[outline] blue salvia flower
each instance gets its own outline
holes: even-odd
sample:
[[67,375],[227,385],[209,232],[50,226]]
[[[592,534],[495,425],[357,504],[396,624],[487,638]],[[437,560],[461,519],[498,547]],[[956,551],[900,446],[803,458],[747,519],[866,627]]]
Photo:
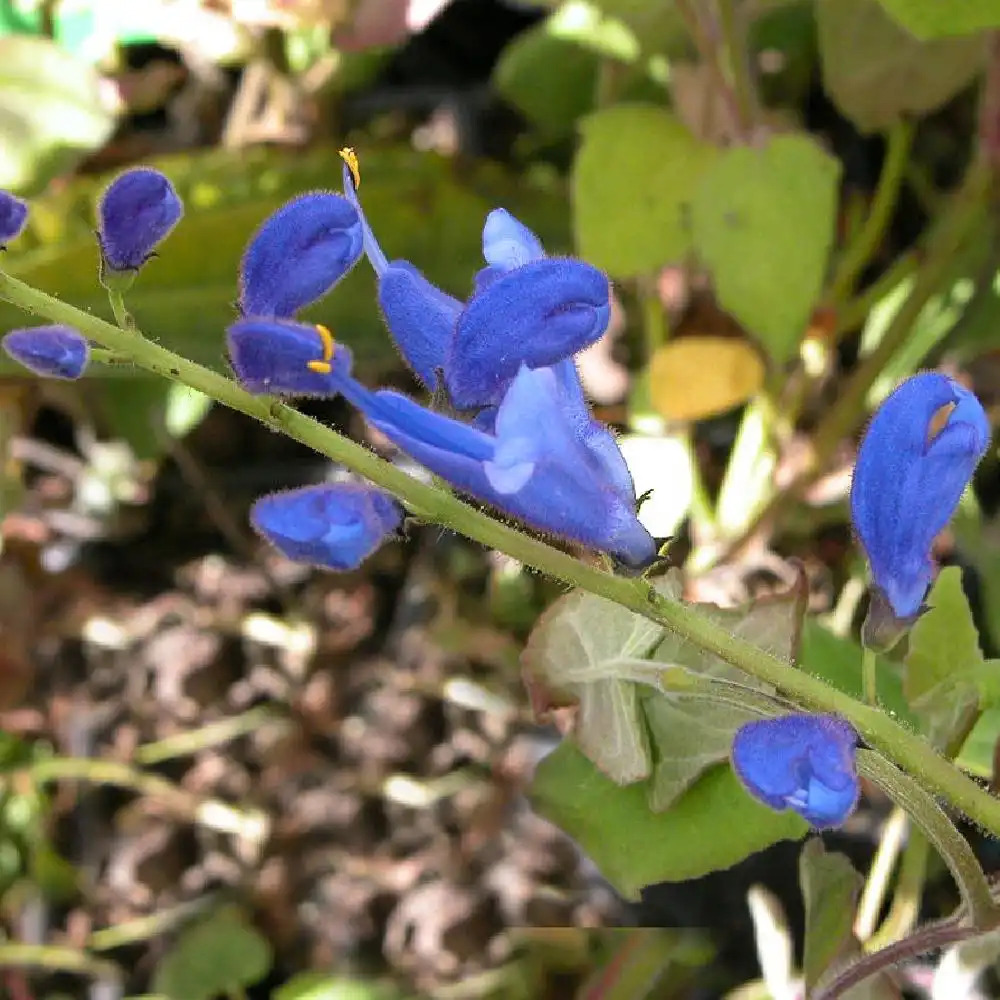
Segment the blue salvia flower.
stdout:
[[8,242],[17,237],[23,230],[26,224],[28,216],[28,206],[26,202],[8,192],[0,190],[0,249],[4,248]]
[[142,267],[179,221],[183,212],[182,202],[168,179],[156,169],[142,167],[128,170],[116,177],[105,190],[98,204],[98,233],[102,254],[103,267],[106,273],[134,272]]
[[646,567],[656,556],[655,542],[636,517],[634,486],[612,435],[580,408],[575,369],[568,363],[557,368],[533,369],[522,366],[490,421],[493,429],[486,431],[427,409],[407,397],[390,390],[369,392],[349,377],[339,379],[339,390],[364,413],[372,425],[418,462],[453,485],[540,530],[609,553],[631,568]]
[[950,377],[936,372],[923,372],[908,379],[886,398],[875,414],[860,445],[853,477],[850,502],[853,525],[870,564],[874,584],[898,620],[905,621],[917,615],[934,573],[930,552],[935,538],[947,524],[990,441],[990,427],[985,411],[975,396]]
[[340,392],[366,415],[371,423],[411,457],[456,486],[539,529],[613,554],[629,567],[645,567],[655,556],[655,542],[636,518],[634,486],[626,464],[612,434],[590,415],[575,367],[571,359],[541,370],[523,366],[498,407],[484,410],[471,425],[435,412],[394,391],[369,391],[350,376],[351,352],[333,340],[326,328],[275,320],[246,320],[235,323],[227,330],[230,355],[237,378],[251,391],[290,395],[332,396]]
[[312,192],[291,200],[270,216],[254,234],[241,260],[239,309],[244,317],[294,317],[299,311],[322,297],[354,266],[362,253],[363,233],[357,211],[346,198],[331,192]]
[[250,318],[231,325],[227,332],[230,363],[241,384],[251,393],[293,396],[331,396],[337,392],[333,377],[335,373],[349,374],[351,362],[350,352],[342,345],[336,344],[330,331],[325,327],[264,318]]
[[75,329],[62,325],[48,325],[11,331],[3,338],[2,346],[9,356],[36,374],[45,377],[64,379],[78,379],[83,373],[89,360],[89,346],[87,340]]
[[856,766],[857,733],[847,721],[836,716],[800,714],[759,720],[745,724],[736,733],[731,752],[733,769],[752,796],[775,810],[791,809],[803,816],[813,827],[820,829],[842,825],[857,805],[860,789]]
[[522,365],[537,368],[547,367],[570,357],[597,340],[605,332],[610,316],[610,287],[606,276],[585,262],[567,258],[547,258],[531,261],[490,281],[479,288],[460,315],[444,369],[449,395],[456,406],[464,409],[497,404]]
[[595,342],[605,332],[610,316],[610,288],[607,277],[587,263],[572,258],[547,258],[537,236],[502,209],[488,215],[483,232],[483,252],[488,266],[476,275],[476,291],[466,305],[436,288],[410,262],[388,260],[363,215],[358,197],[359,175],[354,151],[344,149],[344,190],[358,208],[364,228],[365,251],[379,279],[379,303],[390,331],[409,366],[430,389],[438,389],[441,372],[454,406],[470,409],[497,405],[523,364],[536,369],[560,362]]
[[355,483],[333,483],[311,486],[265,496],[256,501],[251,510],[251,522],[255,529],[289,559],[343,572],[356,568],[390,536],[396,532],[402,521],[402,510],[391,496],[376,487]]

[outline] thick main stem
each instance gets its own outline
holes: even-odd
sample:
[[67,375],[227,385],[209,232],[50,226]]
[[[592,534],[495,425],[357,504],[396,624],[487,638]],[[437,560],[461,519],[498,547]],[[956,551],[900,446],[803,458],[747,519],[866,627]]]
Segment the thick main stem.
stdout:
[[222,403],[259,420],[392,492],[416,515],[456,531],[567,584],[599,595],[669,628],[682,637],[779,690],[804,708],[844,716],[868,741],[956,809],[994,835],[1000,837],[1000,799],[995,799],[937,753],[928,743],[876,709],[866,706],[808,673],[730,634],[692,606],[663,599],[647,581],[622,578],[597,568],[510,527],[446,493],[421,482],[352,441],[273,398],[252,396],[228,378],[190,361],[137,334],[130,333],[0,272],[0,297],[30,313],[72,326],[101,346],[131,357],[138,366],[201,391]]
[[941,856],[957,884],[971,924],[982,930],[993,929],[1000,919],[1000,910],[994,902],[985,875],[968,842],[955,827],[936,800],[908,776],[901,772],[880,755],[870,750],[860,749],[857,755],[859,772],[877,783],[897,805],[904,809]]

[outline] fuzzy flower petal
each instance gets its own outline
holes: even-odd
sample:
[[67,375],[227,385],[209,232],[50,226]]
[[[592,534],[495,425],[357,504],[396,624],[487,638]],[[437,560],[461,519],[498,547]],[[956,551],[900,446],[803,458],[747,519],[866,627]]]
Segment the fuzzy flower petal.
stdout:
[[7,243],[17,237],[23,230],[26,224],[28,216],[28,207],[27,203],[6,191],[0,190],[0,248],[4,247]]
[[252,318],[231,324],[226,333],[230,362],[240,383],[251,393],[296,396],[332,396],[336,394],[335,376],[350,372],[351,356],[347,348],[334,342],[333,337],[325,327],[296,323],[285,320]]
[[256,232],[246,249],[240,265],[240,309],[244,317],[291,317],[324,295],[354,266],[362,252],[362,230],[357,211],[347,199],[330,192],[313,192],[291,200],[267,219]]
[[387,493],[374,487],[353,483],[334,483],[313,486],[269,495],[257,500],[251,510],[251,523],[260,534],[290,559],[341,571],[354,569],[400,527],[402,510]]
[[492,267],[505,271],[509,271],[546,256],[543,246],[535,234],[504,209],[498,208],[488,214],[483,230],[482,245],[484,259]]
[[7,354],[22,365],[39,376],[73,380],[79,378],[85,370],[89,357],[89,346],[87,340],[75,329],[62,325],[50,325],[11,331],[3,338],[2,345]]
[[446,383],[454,404],[463,409],[497,404],[522,364],[532,368],[551,367],[600,339],[610,319],[610,287],[606,275],[581,260],[543,257],[481,284],[459,318],[446,369]]
[[378,299],[387,326],[402,355],[412,370],[429,389],[437,390],[439,382],[438,373],[444,366],[448,349],[462,308],[462,303],[433,285],[414,267],[406,261],[392,261],[379,276]]
[[562,379],[551,369],[530,369],[524,366],[512,382],[492,420],[492,433],[424,408],[403,395],[390,391],[369,392],[349,378],[338,381],[343,395],[362,410],[373,425],[411,457],[462,490],[518,518],[537,529],[610,553],[632,568],[646,566],[656,555],[655,543],[635,516],[635,496],[630,484],[627,492],[606,452],[615,443],[606,430],[607,439],[597,443],[596,427],[584,422],[574,408],[576,400],[565,392]]
[[836,716],[803,714],[764,719],[745,724],[737,732],[732,746],[731,759],[735,771],[750,794],[775,810],[791,809],[803,816],[814,828],[841,826],[855,808],[860,790],[855,758],[858,737],[851,724]]
[[388,260],[369,224],[362,209],[350,160],[345,157],[343,168],[343,183],[345,195],[357,211],[362,229],[364,250],[378,280],[378,302],[388,329],[405,362],[428,389],[434,391],[439,388],[438,372],[443,368],[463,303],[443,291],[426,279],[420,271],[407,260]]
[[896,617],[904,621],[917,613],[934,575],[930,551],[934,540],[947,524],[990,441],[990,426],[984,410],[975,396],[950,377],[934,372],[923,372],[905,381],[886,399],[875,414],[860,445],[851,490],[851,512],[853,524],[870,563],[873,579]]
[[129,272],[141,268],[178,222],[183,212],[182,202],[168,179],[159,171],[149,168],[135,168],[124,172],[113,180],[102,195],[98,206],[99,234],[104,266],[109,272]]

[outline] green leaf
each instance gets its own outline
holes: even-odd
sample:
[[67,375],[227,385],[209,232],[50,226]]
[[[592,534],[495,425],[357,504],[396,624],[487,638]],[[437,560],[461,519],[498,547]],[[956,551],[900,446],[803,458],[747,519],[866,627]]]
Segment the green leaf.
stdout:
[[916,37],[926,39],[952,35],[969,34],[988,29],[1000,27],[1000,0],[948,0],[947,4],[940,0],[878,0],[896,21]]
[[[971,83],[983,66],[984,48],[980,38],[954,38],[922,42],[895,22],[875,0],[818,0],[817,23],[824,87],[836,106],[865,133],[887,128],[906,114],[923,115],[940,107]],[[955,3],[936,4],[941,12],[954,8]]]
[[211,409],[213,402],[212,398],[197,390],[183,384],[171,384],[167,393],[164,416],[164,428],[171,437],[182,438],[199,425]]
[[978,634],[962,584],[961,568],[955,566],[942,568],[927,598],[928,611],[922,614],[910,632],[906,663],[905,693],[910,706],[922,719],[928,736],[934,744],[944,749],[962,722],[977,706],[979,699],[977,680],[983,661]]
[[24,36],[0,37],[0,188],[26,193],[38,189],[54,176],[68,171],[88,153],[102,146],[113,130],[116,116],[103,104],[98,75],[90,66],[47,39]]
[[764,148],[734,147],[724,153],[705,173],[693,203],[692,221],[695,248],[712,272],[719,303],[757,337],[773,360],[781,364],[793,357],[821,292],[834,233],[840,168],[838,162],[806,135],[775,136]]
[[[185,216],[128,292],[127,305],[142,330],[165,346],[216,370],[226,370],[224,330],[235,318],[238,265],[247,241],[265,217],[298,192],[339,185],[340,161],[334,148],[319,148],[305,155],[278,150],[218,151],[154,162],[173,180],[186,205]],[[413,261],[433,281],[462,298],[470,293],[474,270],[481,264],[481,227],[489,210],[501,204],[537,233],[551,254],[566,253],[570,244],[565,191],[547,174],[515,177],[489,162],[459,172],[446,159],[390,146],[361,154],[366,215],[388,254]],[[86,178],[32,203],[32,231],[13,244],[3,263],[14,276],[111,321],[106,294],[97,281],[98,251],[93,234],[93,205],[106,178]],[[376,375],[401,363],[377,309],[372,271],[363,261],[324,300],[304,313],[304,320],[322,322],[352,348],[359,377]],[[0,302],[0,332],[24,325],[24,315],[11,306]],[[97,366],[94,374],[109,380],[135,376],[130,366]],[[0,357],[0,373],[14,373],[18,366]]]
[[[582,591],[574,591],[554,603],[540,618],[527,643],[521,659],[523,673],[537,711],[542,712],[553,703],[577,702],[578,706],[574,731],[580,749],[617,784],[628,784],[649,776],[651,763],[649,749],[641,720],[638,696],[633,680],[656,677],[661,668],[646,658],[666,629],[608,600]],[[658,589],[668,589],[676,598],[679,585],[673,576],[660,580]]]
[[[862,650],[858,642],[835,635],[813,618],[807,618],[804,623],[798,663],[801,669],[824,680],[839,690],[860,700],[863,696],[862,665]],[[898,721],[913,728],[918,728],[918,721],[911,711],[903,694],[902,682],[893,664],[882,655],[876,659],[876,678],[879,703]]]
[[941,570],[926,600],[929,610],[920,617],[910,632],[909,648],[906,658],[907,669],[905,691],[910,703],[923,696],[943,682],[975,667],[983,661],[978,634],[963,586],[961,567],[949,566]]
[[653,694],[641,700],[655,753],[655,765],[649,784],[649,807],[654,812],[665,812],[702,773],[711,767],[727,760],[735,732],[745,723],[761,717],[759,712],[701,698],[673,698],[659,694]]
[[518,35],[506,46],[494,70],[493,83],[500,95],[523,112],[530,121],[552,137],[571,133],[577,119],[594,109],[601,72],[621,74],[619,97],[637,97],[641,94],[652,100],[666,98],[665,86],[651,77],[638,39],[633,31],[620,20],[604,15],[597,5],[580,0],[572,0],[537,25]]
[[806,993],[810,992],[833,963],[859,950],[853,932],[856,905],[864,880],[844,854],[826,852],[821,839],[813,838],[806,843],[801,853],[799,864],[800,880],[806,912],[804,967]]
[[238,908],[230,906],[220,909],[207,918],[192,925],[184,930],[172,948],[159,963],[153,978],[153,991],[165,994],[173,1000],[213,1000],[218,994],[237,993],[262,979],[270,969],[272,960],[271,947],[265,938],[246,922],[245,916]]
[[581,124],[582,142],[572,169],[572,199],[576,240],[581,255],[618,278],[650,273],[670,262],[682,258],[691,246],[687,210],[701,177],[718,155],[712,147],[697,140],[673,114],[655,105],[622,104],[589,115]]
[[611,883],[628,898],[637,898],[641,887],[660,881],[683,881],[729,867],[780,840],[801,838],[809,829],[803,819],[793,812],[776,812],[750,798],[728,766],[716,766],[706,773],[665,813],[653,814],[648,807],[646,785],[619,786],[602,774],[573,744],[565,740],[537,769],[529,796],[535,809],[574,838]]
[[[761,715],[760,709],[705,697],[672,695],[668,693],[647,693],[642,701],[653,750],[654,766],[650,782],[649,805],[654,812],[665,811],[707,769],[727,759],[734,734],[739,727]],[[699,610],[731,633],[778,657],[791,661],[797,648],[801,615],[804,608],[799,591],[794,589],[779,598],[737,608],[724,609],[709,605],[698,605]],[[739,698],[741,691],[751,694],[771,694],[773,689],[755,680],[724,661],[667,631],[653,654],[658,662],[681,667],[704,676],[731,682],[734,698]]]
[[958,766],[983,779],[992,780],[994,776],[994,762],[997,745],[1000,740],[1000,706],[985,709],[972,729],[955,761]]

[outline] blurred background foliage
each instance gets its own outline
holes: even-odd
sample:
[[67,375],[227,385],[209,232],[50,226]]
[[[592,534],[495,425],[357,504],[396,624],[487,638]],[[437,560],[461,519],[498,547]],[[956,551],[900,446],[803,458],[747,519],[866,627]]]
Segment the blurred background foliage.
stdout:
[[[223,328],[233,316],[239,255],[256,226],[284,200],[304,190],[340,187],[340,145],[360,150],[365,209],[389,256],[410,259],[451,294],[469,295],[485,213],[501,204],[538,233],[550,254],[579,253],[613,277],[616,310],[605,338],[577,360],[598,415],[614,426],[644,503],[641,516],[686,572],[685,597],[731,607],[804,583],[810,614],[797,649],[802,665],[847,692],[860,691],[857,633],[865,582],[845,516],[853,445],[871,410],[902,376],[938,365],[966,380],[994,414],[1000,398],[1000,41],[1000,2],[921,0],[32,0],[0,0],[0,186],[32,198],[30,228],[3,256],[10,272],[85,309],[111,317],[96,276],[93,203],[112,173],[140,160],[166,171],[185,201],[185,218],[128,296],[139,327],[181,354],[224,371]],[[720,930],[718,913],[745,910],[744,868],[727,883],[699,880],[689,896],[650,892],[630,911],[568,841],[539,858],[497,861],[501,881],[526,885],[533,916],[501,917],[472,894],[481,870],[447,882],[452,906],[422,902],[455,917],[429,945],[406,908],[419,893],[377,876],[350,834],[374,808],[408,832],[401,868],[419,854],[412,843],[453,839],[462,800],[467,762],[507,809],[500,764],[516,734],[554,735],[521,712],[516,651],[554,590],[514,564],[453,543],[434,556],[416,540],[405,558],[328,591],[264,560],[242,525],[253,493],[331,472],[214,411],[207,400],[119,365],[96,366],[80,386],[38,386],[0,363],[4,546],[0,567],[1,700],[0,909],[10,940],[0,942],[4,997],[110,996],[145,988],[171,1000],[276,996],[280,1000],[386,1000],[407,996],[612,999],[709,996],[763,996],[750,921]],[[327,769],[359,796],[333,847],[305,823],[335,874],[355,880],[314,898],[315,871],[262,903],[246,885],[262,856],[257,813],[281,816],[280,791],[263,807],[253,796],[272,746],[242,746],[277,723],[232,707],[308,714],[315,691],[271,679],[238,698],[247,664],[191,709],[187,682],[138,690],[126,678],[166,667],[221,632],[254,650],[308,640],[343,657],[371,638],[331,638],[331,619],[394,635],[372,589],[394,608],[432,591],[433,684],[395,646],[378,649],[397,666],[391,685],[354,656],[348,701],[391,690],[373,728],[401,726],[400,745],[418,745],[406,713],[475,711],[477,722],[422,723],[454,750],[391,759],[412,784],[379,772],[362,795],[361,762],[342,764],[348,709],[331,701]],[[645,784],[619,788],[566,743],[539,767],[531,802],[575,837],[617,889],[634,896],[649,881],[689,878],[802,832],[786,819],[753,820],[725,764],[708,771],[666,812],[649,808]],[[135,828],[97,823],[122,805],[78,797],[71,760],[104,756],[127,769],[93,773],[97,785],[173,804],[172,822],[199,825],[205,816],[172,787],[240,806],[233,848],[198,842],[203,882],[152,889],[121,860]],[[992,454],[936,555],[962,568],[972,633],[989,660],[1000,610],[999,479]],[[364,264],[307,315],[350,345],[363,376],[410,388],[376,310],[371,271]],[[500,946],[494,940],[542,912],[551,924],[639,922],[706,926],[713,933],[537,931]],[[993,780],[1000,709],[973,718],[959,761],[983,780]],[[120,621],[170,602],[187,609],[185,642],[148,651],[161,632]],[[893,660],[880,668],[882,703],[917,727],[922,723]],[[208,780],[172,742],[179,728],[197,731],[219,775]],[[329,928],[354,920],[376,941],[376,962],[361,961]],[[112,872],[130,903],[96,904],[93,887]],[[99,862],[71,835],[86,818],[107,848]],[[454,937],[480,920],[492,929],[459,959]],[[770,939],[756,909],[757,942],[801,940],[805,918]],[[287,830],[269,861],[311,856]],[[488,682],[466,691],[477,656],[488,662]],[[201,558],[197,614],[186,562]],[[164,724],[157,712],[175,695],[184,710]],[[0,304],[0,333],[24,322]],[[335,407],[314,412],[360,434]],[[515,839],[486,825],[481,844]],[[77,656],[86,680],[63,671]],[[226,657],[206,655],[213,679]],[[203,600],[210,574],[226,579]],[[714,845],[720,823],[734,839]]]

